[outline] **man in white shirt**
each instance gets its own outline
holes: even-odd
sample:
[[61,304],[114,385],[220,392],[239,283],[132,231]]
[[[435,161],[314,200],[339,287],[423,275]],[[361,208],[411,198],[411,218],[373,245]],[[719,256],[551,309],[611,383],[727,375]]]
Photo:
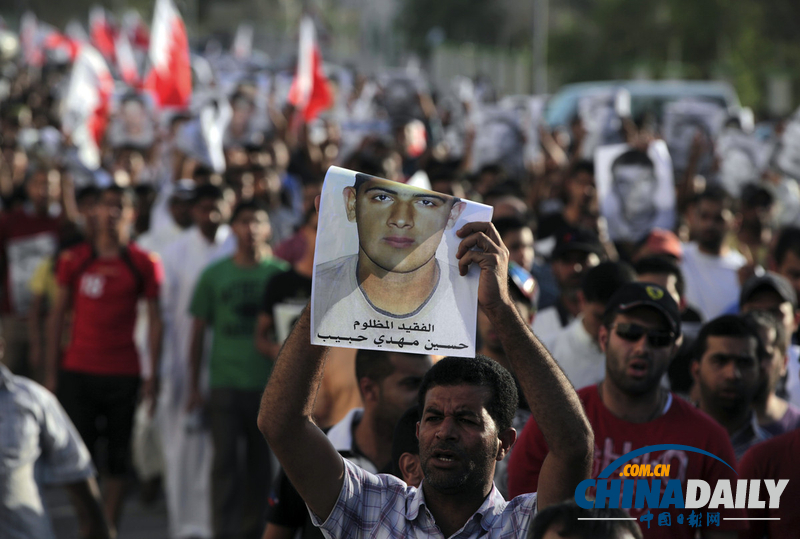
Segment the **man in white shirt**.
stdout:
[[211,538],[210,497],[211,442],[207,429],[202,424],[200,412],[187,413],[189,340],[191,335],[192,318],[189,314],[189,307],[198,276],[209,263],[236,250],[229,225],[224,224],[231,211],[221,189],[212,185],[204,185],[197,188],[192,203],[192,216],[195,224],[165,249],[163,259],[165,275],[162,297],[162,306],[165,329],[165,337],[161,365],[161,394],[159,400],[159,422],[165,462],[165,486],[170,525],[170,538],[194,537]]
[[581,307],[578,296],[582,279],[588,269],[599,264],[604,253],[603,248],[596,235],[589,230],[569,228],[559,233],[553,251],[551,264],[553,273],[559,285],[559,299],[554,306],[543,309],[537,313],[532,324],[533,332],[549,350],[553,349],[558,334],[580,313]]
[[726,238],[733,226],[732,202],[729,196],[719,187],[711,186],[698,196],[691,211],[690,225],[693,241],[684,246],[684,256],[681,267],[686,283],[686,298],[688,303],[698,309],[705,320],[710,320],[729,312],[735,312],[741,285],[739,271],[746,263],[745,257],[740,253],[729,248],[725,243]]
[[553,350],[553,356],[576,389],[599,383],[605,376],[605,355],[599,347],[598,335],[606,305],[617,289],[626,283],[633,282],[636,276],[632,268],[624,263],[604,262],[588,271],[584,277],[579,297],[582,306],[580,315],[558,334]]

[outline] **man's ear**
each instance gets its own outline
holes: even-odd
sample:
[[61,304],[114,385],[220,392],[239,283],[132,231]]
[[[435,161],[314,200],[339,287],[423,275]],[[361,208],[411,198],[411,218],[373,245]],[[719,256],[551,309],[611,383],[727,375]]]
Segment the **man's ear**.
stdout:
[[463,211],[466,207],[466,202],[462,201],[459,201],[454,203],[451,209],[446,226],[446,230],[452,228],[455,224]]
[[421,467],[419,456],[408,452],[406,452],[401,454],[398,463],[402,478],[408,485],[418,487],[424,476]]
[[601,350],[605,355],[607,349],[609,334],[609,329],[602,323],[599,328],[598,337],[598,342],[600,346]]
[[577,296],[579,303],[579,307],[582,312],[585,307],[587,302],[587,301],[582,289],[577,291]]
[[699,379],[700,361],[696,359],[693,359],[690,364],[690,372],[693,380],[696,385]]
[[356,191],[354,187],[349,186],[344,188],[343,193],[345,207],[347,218],[349,222],[356,222],[356,201],[357,195]]
[[363,377],[358,380],[360,393],[365,406],[370,402],[377,402],[380,396],[380,389],[377,383],[373,380],[367,377]]
[[499,461],[503,460],[510,451],[515,442],[518,434],[514,428],[508,428],[498,434],[500,445],[497,453],[496,460]]

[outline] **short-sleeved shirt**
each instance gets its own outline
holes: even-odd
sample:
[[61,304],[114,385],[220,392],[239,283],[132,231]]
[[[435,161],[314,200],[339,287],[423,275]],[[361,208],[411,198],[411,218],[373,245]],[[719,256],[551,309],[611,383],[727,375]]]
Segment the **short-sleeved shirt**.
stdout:
[[[580,389],[577,393],[583,404],[594,433],[595,445],[592,478],[597,478],[601,471],[622,455],[643,447],[660,444],[675,444],[691,446],[710,452],[735,467],[736,460],[726,431],[709,416],[673,394],[667,411],[655,420],[645,423],[633,423],[618,418],[607,409],[601,399],[597,384]],[[547,444],[535,420],[530,418],[515,444],[509,465],[509,492],[511,496],[536,490],[542,464],[549,451]],[[737,477],[733,470],[713,458],[696,453],[679,450],[670,450],[649,453],[630,460],[632,464],[670,464],[669,479],[680,479],[685,490],[687,479],[701,479],[714,486],[719,479],[735,481]],[[695,529],[688,526],[675,526],[677,516],[684,510],[669,508],[652,512],[670,511],[673,526],[651,526],[649,530],[645,523],[639,522],[645,538],[693,538]],[[719,509],[721,516],[719,530],[743,529],[747,525],[741,521],[721,520],[726,517],[744,517],[743,511]],[[637,518],[649,509],[631,508],[630,515]],[[662,493],[667,483],[660,478],[653,478],[649,481],[662,481]],[[591,488],[588,495],[595,496]]]
[[43,259],[54,255],[57,246],[59,222],[58,217],[37,215],[31,208],[25,207],[0,215],[0,248],[3,252],[2,262],[3,266],[0,270],[4,274],[3,293],[0,308],[1,313],[26,314],[32,298],[28,284],[31,276],[38,265]]
[[[345,471],[342,488],[332,512],[324,522],[311,511],[312,522],[323,529],[328,538],[445,538],[426,506],[422,487],[416,488],[391,475],[370,473],[343,458]],[[519,496],[508,502],[502,496],[495,486],[479,508],[451,538],[456,539],[492,538],[497,539],[525,538],[536,513],[536,493]]]
[[63,360],[62,369],[98,375],[116,375],[137,376],[140,372],[140,364],[133,336],[137,312],[137,302],[140,297],[157,298],[163,277],[163,269],[157,255],[142,250],[134,244],[129,244],[119,256],[107,258],[97,257],[89,244],[84,243],[62,253],[57,265],[57,283],[72,290],[74,308],[72,338]]
[[[794,430],[752,447],[744,456],[739,465],[740,479],[772,480],[776,482],[782,479],[790,479],[781,495],[778,508],[770,508],[768,502],[763,509],[747,509],[747,516],[751,518],[779,518],[780,520],[768,521],[750,520],[748,531],[741,535],[742,539],[781,538],[797,537],[800,529],[800,475],[800,430]],[[761,489],[761,500],[769,500],[763,483]]]
[[54,537],[43,503],[34,472],[34,468],[44,484],[65,484],[78,482],[94,475],[90,454],[68,417],[54,396],[42,387],[29,379],[14,375],[0,363],[0,534],[3,538],[18,539],[36,538],[47,539]]
[[277,274],[287,269],[286,263],[275,259],[264,260],[251,267],[239,267],[230,256],[208,266],[201,275],[196,286],[190,308],[191,315],[206,322],[213,328],[213,341],[210,359],[210,387],[215,388],[262,390],[271,373],[273,363],[255,349],[254,338],[256,318],[260,308],[260,301],[269,280]]

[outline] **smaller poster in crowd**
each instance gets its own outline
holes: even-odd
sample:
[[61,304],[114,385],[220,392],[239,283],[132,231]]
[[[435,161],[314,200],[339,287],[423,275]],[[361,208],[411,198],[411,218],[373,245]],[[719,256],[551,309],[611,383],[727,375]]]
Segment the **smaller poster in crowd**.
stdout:
[[697,99],[685,99],[668,103],[664,106],[663,129],[664,138],[668,146],[675,170],[682,171],[687,169],[692,146],[696,137],[699,137],[703,149],[698,166],[698,172],[706,174],[712,169],[714,157],[713,148],[727,118],[728,114],[726,110],[718,104],[710,101]]
[[477,292],[480,269],[473,264],[466,276],[460,276],[456,253],[461,240],[455,232],[468,222],[491,220],[492,208],[481,204],[332,166],[326,174],[321,197],[311,300],[311,343],[320,345],[466,357],[474,357],[477,313]]
[[601,214],[606,218],[610,238],[614,241],[639,242],[654,228],[673,229],[675,222],[675,207],[676,203],[672,164],[666,144],[661,140],[655,140],[648,145],[646,151],[622,144],[599,147],[595,154],[596,183]]

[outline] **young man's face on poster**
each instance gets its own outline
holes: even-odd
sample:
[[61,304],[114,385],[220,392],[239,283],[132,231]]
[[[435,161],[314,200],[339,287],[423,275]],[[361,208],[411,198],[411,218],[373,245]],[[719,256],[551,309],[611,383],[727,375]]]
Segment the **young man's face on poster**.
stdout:
[[347,186],[343,192],[348,221],[357,223],[359,248],[371,264],[382,270],[399,273],[409,273],[417,270],[433,260],[444,231],[454,225],[466,204],[449,196],[426,191],[388,180],[360,175],[365,181],[357,182],[357,186]]

